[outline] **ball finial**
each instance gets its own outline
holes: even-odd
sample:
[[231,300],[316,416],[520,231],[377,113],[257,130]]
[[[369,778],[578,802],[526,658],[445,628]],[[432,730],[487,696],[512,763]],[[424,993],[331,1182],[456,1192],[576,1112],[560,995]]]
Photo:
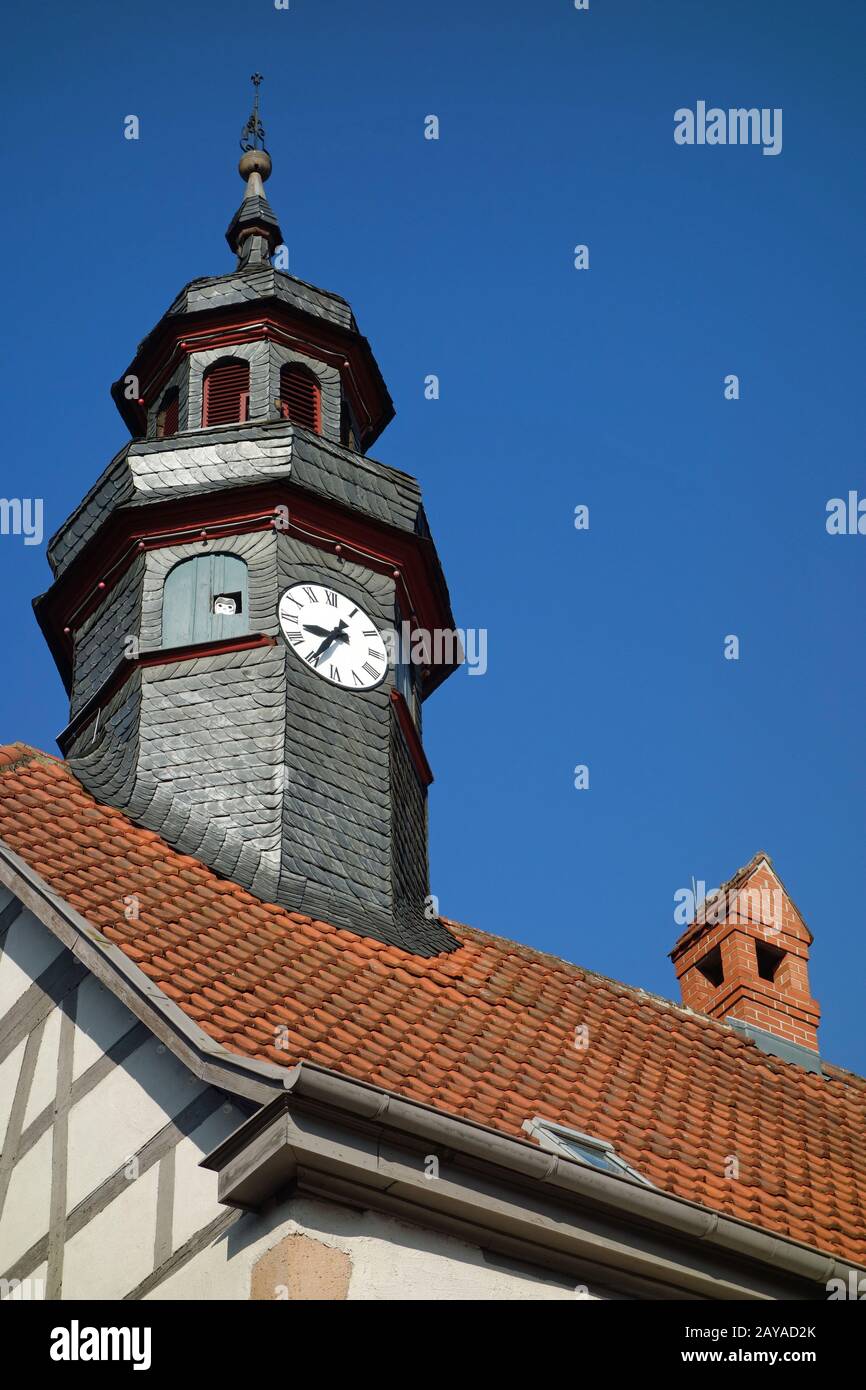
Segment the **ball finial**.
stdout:
[[253,148],[245,151],[242,155],[238,165],[239,174],[244,181],[248,180],[251,174],[258,173],[263,182],[268,179],[272,171],[272,161],[266,150]]

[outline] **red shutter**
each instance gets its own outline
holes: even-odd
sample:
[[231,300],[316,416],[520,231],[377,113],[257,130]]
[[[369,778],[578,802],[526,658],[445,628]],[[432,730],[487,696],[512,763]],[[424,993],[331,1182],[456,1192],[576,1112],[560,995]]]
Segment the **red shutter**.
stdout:
[[204,379],[202,422],[204,426],[238,422],[248,418],[249,384],[249,366],[246,361],[226,360],[217,363],[206,372]]
[[173,390],[163,399],[162,420],[162,437],[172,436],[177,433],[179,425],[179,398],[177,390]]
[[311,371],[295,364],[286,364],[280,370],[280,394],[285,418],[315,433],[321,433],[321,404],[319,382]]

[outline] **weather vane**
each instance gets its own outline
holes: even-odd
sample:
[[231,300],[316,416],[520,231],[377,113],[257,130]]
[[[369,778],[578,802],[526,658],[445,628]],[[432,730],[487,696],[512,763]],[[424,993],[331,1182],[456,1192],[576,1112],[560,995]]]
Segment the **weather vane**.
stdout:
[[240,144],[242,151],[248,151],[258,149],[264,149],[265,132],[260,118],[259,107],[259,87],[263,79],[261,73],[255,73],[250,77],[255,89],[253,108],[250,116],[243,129]]

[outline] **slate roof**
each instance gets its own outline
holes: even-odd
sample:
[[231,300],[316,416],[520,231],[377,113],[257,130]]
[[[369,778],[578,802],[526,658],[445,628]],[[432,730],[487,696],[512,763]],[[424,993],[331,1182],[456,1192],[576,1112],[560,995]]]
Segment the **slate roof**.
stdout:
[[246,227],[258,227],[268,229],[271,238],[270,245],[275,246],[282,242],[283,235],[276,217],[265,194],[247,194],[233,217],[226,234],[226,239],[232,250],[239,250],[238,237],[240,230]]
[[[238,1055],[286,1065],[308,1060],[516,1136],[525,1119],[540,1115],[612,1142],[622,1157],[659,1188],[857,1263],[866,1265],[866,1080],[826,1064],[822,1077],[768,1055],[726,1025],[530,948],[449,922],[460,949],[427,960],[261,901],[92,798],[59,760],[17,743],[0,749],[0,837],[210,1035]],[[124,898],[133,893],[141,900],[138,921],[124,920]],[[737,1181],[723,1176],[730,1154],[740,1161]],[[575,1028],[589,1027],[589,1047],[575,1048]]]
[[156,441],[133,440],[123,447],[84,498],[48,541],[47,554],[55,578],[62,574],[96,535],[108,516],[123,506],[146,505],[171,498],[283,479],[378,521],[411,532],[417,528],[421,502],[420,486],[411,475],[282,420],[256,426],[216,427]]
[[[327,320],[352,331],[359,331],[350,305],[342,296],[311,284],[269,265],[234,270],[218,276],[200,277],[183,286],[164,316],[173,317],[244,302],[276,298],[295,308]],[[147,336],[139,345],[139,352],[147,341]]]

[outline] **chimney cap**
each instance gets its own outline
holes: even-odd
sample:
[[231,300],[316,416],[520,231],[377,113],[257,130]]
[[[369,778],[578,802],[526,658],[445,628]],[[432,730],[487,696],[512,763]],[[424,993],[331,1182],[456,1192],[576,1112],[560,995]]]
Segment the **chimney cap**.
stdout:
[[[794,910],[802,925],[808,944],[812,944],[814,938],[806,923],[804,918],[774,866],[771,856],[763,851],[759,851],[715,891],[717,896],[724,897],[742,888],[753,876],[761,866],[765,865],[775,879]],[[695,918],[685,928],[668,954],[674,962],[705,933],[717,927],[719,923],[706,917],[700,917],[696,903]],[[705,907],[709,899],[705,899],[700,907]]]
[[771,1035],[785,1043],[817,1055],[820,1008],[811,993],[808,975],[809,948],[813,938],[766,853],[758,854],[695,908],[695,916],[671,952],[684,1006],[729,1024],[738,1019],[748,1035]]

